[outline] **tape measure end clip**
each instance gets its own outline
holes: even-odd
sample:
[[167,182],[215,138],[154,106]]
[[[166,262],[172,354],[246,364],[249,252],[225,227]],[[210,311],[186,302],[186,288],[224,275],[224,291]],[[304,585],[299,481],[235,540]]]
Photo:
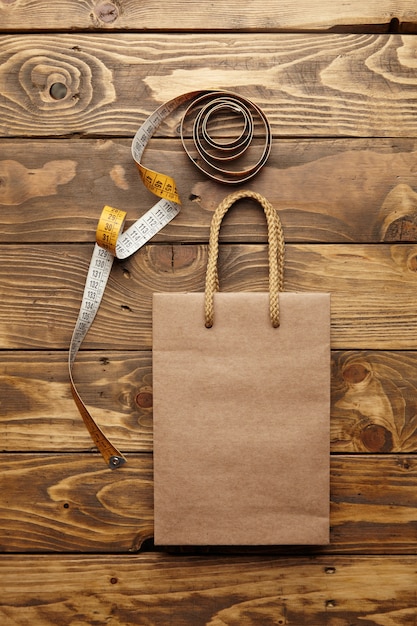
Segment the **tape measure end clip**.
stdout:
[[120,467],[124,464],[126,463],[126,459],[120,456],[118,456],[114,455],[110,457],[109,464],[110,469],[114,470]]

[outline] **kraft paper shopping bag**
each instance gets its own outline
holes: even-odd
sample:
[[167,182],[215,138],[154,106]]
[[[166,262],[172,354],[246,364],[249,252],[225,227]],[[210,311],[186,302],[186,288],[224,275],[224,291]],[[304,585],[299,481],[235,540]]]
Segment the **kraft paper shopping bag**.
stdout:
[[[281,224],[275,209],[261,196],[249,191],[232,194],[216,209],[211,228],[205,293],[154,293],[153,309],[154,472],[155,540],[156,545],[230,545],[325,544],[329,542],[329,407],[330,373],[330,295],[326,293],[283,293],[283,241]],[[263,206],[268,221],[269,255],[269,293],[222,293],[218,291],[217,263],[219,230],[222,218],[230,206],[241,197],[251,197]]]

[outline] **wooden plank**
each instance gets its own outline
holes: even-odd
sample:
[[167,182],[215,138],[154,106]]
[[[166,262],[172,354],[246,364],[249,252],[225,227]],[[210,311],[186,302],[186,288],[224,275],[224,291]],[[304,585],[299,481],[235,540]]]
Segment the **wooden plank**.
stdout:
[[[265,195],[280,212],[287,241],[336,242],[417,241],[417,194],[415,190],[415,168],[417,145],[415,140],[401,139],[297,140],[275,138],[269,161],[260,174],[243,186]],[[26,140],[0,140],[0,206],[0,242],[92,242],[99,215],[104,204],[127,210],[129,225],[156,201],[141,183],[130,152],[131,140],[31,140],[29,151]],[[181,213],[155,237],[153,241],[185,242],[208,241],[210,221],[215,206],[233,189],[208,180],[193,166],[183,152],[179,140],[154,139],[145,152],[144,163],[153,169],[173,174],[183,202]],[[247,242],[267,241],[263,212],[250,201],[243,201],[225,219],[221,234],[222,241]]]
[[[93,444],[75,405],[69,388],[67,352],[29,352],[14,351],[2,353],[0,384],[1,409],[0,436],[2,451],[78,451],[93,449]],[[83,399],[109,438],[124,450],[135,451],[152,451],[152,387],[151,352],[123,352],[105,351],[81,352],[78,356],[74,371],[78,389]]]
[[76,0],[57,0],[52,11],[48,0],[37,0],[36,8],[31,0],[6,0],[0,8],[0,21],[3,30],[48,30],[100,29],[147,30],[151,29],[184,30],[240,30],[253,29],[265,31],[300,30],[334,31],[347,29],[351,32],[364,30],[384,32],[390,30],[413,30],[417,19],[416,7],[412,0],[404,0],[400,4],[392,0],[369,0],[365,1],[351,0],[341,3],[323,0],[319,8],[306,0],[301,1],[285,0],[277,5],[256,0],[243,4],[237,0],[219,0],[214,7],[209,1],[195,2],[178,1],[174,4],[168,1],[143,0],[139,5],[135,0],[111,1],[100,1],[93,3],[81,3]]
[[[414,244],[378,245],[336,245],[292,244],[287,246],[285,291],[323,291],[332,293],[332,347],[336,349],[413,349],[417,348],[416,286],[417,248]],[[39,245],[29,246],[3,246],[0,250],[0,341],[3,349],[67,349],[78,312],[92,247],[85,245]],[[117,263],[113,270],[101,307],[83,346],[87,349],[151,349],[151,294],[158,291],[204,291],[206,245],[147,245],[125,262]],[[267,253],[265,245],[227,244],[222,247],[219,264],[222,289],[226,291],[254,290],[263,291],[267,289]]]
[[102,459],[94,455],[55,455],[43,453],[38,455],[4,455],[1,479],[2,487],[0,514],[2,530],[0,544],[0,551],[43,552],[51,551],[78,552],[113,552],[135,550],[139,548],[142,541],[153,535],[153,513],[152,460],[150,455],[131,457],[126,473],[108,470]]
[[158,554],[134,556],[10,556],[0,559],[3,592],[0,601],[0,611],[8,624],[39,624],[52,626],[77,623],[92,624],[114,623],[126,626],[176,623],[197,626],[245,626],[297,624],[301,626],[363,624],[371,626],[412,626],[417,616],[415,593],[417,560],[415,556],[397,557],[352,558],[342,556],[293,559],[246,556],[230,559],[220,557],[176,557]]
[[[397,352],[377,351],[333,351],[332,359],[331,452],[368,453],[417,452],[417,353],[404,351]],[[87,451],[93,446],[69,392],[66,352],[37,352],[3,351],[0,384],[1,409],[0,438],[3,451],[40,452],[44,450],[60,452]],[[79,392],[104,431],[119,448],[127,452],[152,451],[152,372],[150,352],[81,351],[76,363],[75,375]]]
[[[73,134],[116,136],[133,134],[144,119],[160,104],[182,93],[213,86],[238,92],[254,101],[265,110],[276,136],[294,136],[417,137],[417,83],[414,66],[417,44],[416,38],[407,35],[333,34],[323,35],[257,34],[243,33],[231,43],[229,35],[215,34],[128,34],[109,35],[65,34],[4,36],[0,38],[0,136],[59,136]],[[161,128],[161,134],[174,135],[178,123],[174,114]],[[51,95],[52,84],[63,85],[63,93],[56,98]]]
[[[153,503],[152,456],[144,454],[127,454],[128,463],[120,470],[110,471],[98,454],[2,454],[1,456],[2,470],[0,478],[0,551],[5,552],[126,552],[138,550],[142,542],[153,535]],[[353,554],[406,553],[415,550],[415,511],[417,504],[417,458],[411,455],[347,456],[331,457],[331,544],[327,547],[312,549],[311,554],[342,552]]]

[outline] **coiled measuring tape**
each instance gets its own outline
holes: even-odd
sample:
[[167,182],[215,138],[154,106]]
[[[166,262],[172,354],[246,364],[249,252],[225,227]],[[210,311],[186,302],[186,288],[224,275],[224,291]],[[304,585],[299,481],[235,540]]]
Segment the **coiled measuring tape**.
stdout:
[[[116,208],[105,206],[100,217],[96,232],[96,241],[88,271],[80,308],[70,344],[68,362],[70,385],[75,403],[95,445],[110,468],[115,469],[123,465],[127,460],[105,435],[89,412],[76,389],[72,372],[76,356],[85,337],[92,324],[100,305],[115,257],[123,259],[131,255],[144,245],[179,213],[181,204],[174,178],[145,167],[141,162],[142,156],[148,142],[162,122],[175,110],[184,104],[189,103],[182,118],[180,132],[182,144],[189,157],[200,170],[216,181],[237,184],[252,178],[264,164],[270,154],[272,139],[269,123],[261,109],[250,101],[236,94],[214,90],[188,92],[167,102],[155,110],[140,127],[133,139],[131,149],[132,155],[144,185],[161,199],[123,233],[126,213]],[[241,126],[230,140],[216,135],[216,125],[230,117],[235,117]],[[253,147],[253,138],[259,135],[263,137],[263,144]],[[238,164],[244,159],[243,167]]]

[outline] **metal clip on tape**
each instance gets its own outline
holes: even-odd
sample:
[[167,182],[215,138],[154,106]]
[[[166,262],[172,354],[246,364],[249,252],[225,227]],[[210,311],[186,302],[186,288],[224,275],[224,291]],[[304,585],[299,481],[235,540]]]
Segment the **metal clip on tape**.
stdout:
[[[115,469],[123,465],[127,460],[111,443],[92,417],[81,398],[74,383],[72,370],[78,351],[98,311],[110,273],[114,258],[125,259],[138,250],[179,213],[181,203],[174,178],[145,167],[141,162],[143,153],[150,139],[165,118],[183,104],[188,104],[181,122],[180,133],[183,146],[189,157],[198,168],[213,180],[224,183],[237,184],[244,182],[255,176],[267,160],[270,153],[272,140],[270,126],[261,109],[250,101],[236,94],[222,91],[210,90],[189,92],[167,102],[155,110],[140,127],[132,141],[132,155],[144,185],[161,199],[123,233],[126,213],[113,207],[104,207],[96,230],[96,242],[90,263],[80,309],[70,344],[68,364],[71,389],[75,403],[95,445],[110,468]],[[238,133],[233,134],[231,139],[224,138],[230,119],[239,125]],[[222,129],[221,137],[217,132],[219,125]],[[261,143],[253,140],[261,136]]]

